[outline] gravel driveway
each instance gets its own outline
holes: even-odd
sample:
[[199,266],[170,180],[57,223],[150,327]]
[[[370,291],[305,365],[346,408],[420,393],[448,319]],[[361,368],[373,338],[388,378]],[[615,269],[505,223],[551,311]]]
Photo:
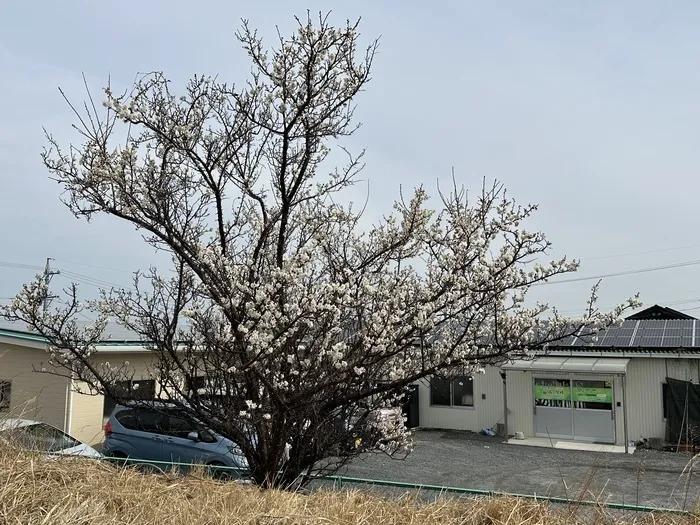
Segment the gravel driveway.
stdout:
[[[565,450],[502,444],[499,439],[466,432],[417,430],[414,436],[414,452],[405,460],[395,460],[383,455],[371,455],[360,457],[339,474],[346,476],[527,494],[535,494],[624,503],[634,505],[688,509],[694,506],[700,487],[700,476],[695,473],[681,475],[691,456],[648,450],[638,450],[633,454],[620,454]],[[693,468],[700,472],[700,459]]]

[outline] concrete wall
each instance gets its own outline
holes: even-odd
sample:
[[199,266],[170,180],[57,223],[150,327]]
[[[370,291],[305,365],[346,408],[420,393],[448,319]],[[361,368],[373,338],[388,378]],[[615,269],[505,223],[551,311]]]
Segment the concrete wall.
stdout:
[[502,418],[503,407],[502,382],[498,369],[493,367],[487,367],[485,373],[474,375],[474,407],[459,407],[431,406],[430,401],[430,389],[428,379],[419,382],[420,426],[424,428],[433,428],[478,431],[485,427],[494,427]]
[[[0,343],[0,380],[11,382],[10,413],[0,413],[0,417],[18,417],[43,421],[64,430],[68,427],[67,410],[68,379],[45,373],[33,371],[33,366],[41,370],[42,362],[46,363],[50,357],[44,350],[13,345],[5,343]],[[46,369],[52,369],[46,364]]]

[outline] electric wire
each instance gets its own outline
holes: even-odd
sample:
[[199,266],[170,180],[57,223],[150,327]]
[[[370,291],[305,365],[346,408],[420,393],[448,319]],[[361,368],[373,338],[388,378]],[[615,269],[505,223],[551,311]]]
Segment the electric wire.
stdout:
[[[532,286],[539,286],[560,284],[604,279],[666,270],[700,265],[700,260],[692,260],[669,264],[643,268],[639,268],[589,276],[575,277],[564,279],[549,280],[533,284]],[[129,288],[108,281],[69,270],[59,268],[60,274],[83,283],[98,287],[112,287],[122,289],[129,289]],[[44,270],[41,266],[4,261],[0,261],[0,267],[33,270]]]

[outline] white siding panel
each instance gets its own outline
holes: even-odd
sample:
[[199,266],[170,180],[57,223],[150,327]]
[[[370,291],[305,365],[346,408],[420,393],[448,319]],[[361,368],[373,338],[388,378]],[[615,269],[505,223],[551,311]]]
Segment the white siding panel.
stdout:
[[663,418],[662,385],[666,376],[664,359],[636,358],[630,361],[627,372],[627,395],[629,439],[634,440],[656,437],[665,438],[665,424]]
[[92,395],[86,384],[76,380],[72,396],[71,425],[71,435],[84,442],[92,445],[101,442],[104,436],[102,423],[103,419],[103,413],[104,399],[102,395]]
[[478,418],[475,408],[463,407],[453,407],[431,406],[430,401],[430,391],[429,380],[426,379],[419,382],[420,426],[424,428],[466,430],[474,430],[478,425]]
[[668,359],[639,358],[630,360],[627,383],[629,435],[631,439],[652,438],[665,438],[665,421],[663,417],[663,409],[662,386],[667,376],[676,379],[698,383],[698,367],[700,360],[667,358]]
[[485,373],[474,375],[474,407],[453,407],[431,406],[429,382],[426,378],[419,383],[420,426],[424,428],[464,430],[478,432],[485,427],[494,427],[502,418],[502,408],[503,404],[502,391],[502,384],[498,369],[494,367],[486,367]]
[[534,435],[534,417],[533,413],[534,399],[532,376],[531,371],[513,371],[507,373],[507,393],[509,434],[515,434],[515,432],[523,432],[526,437]]
[[[0,413],[0,417],[19,417],[43,421],[63,430],[67,430],[67,417],[66,404],[69,380],[59,376],[33,371],[42,367],[42,363],[46,363],[50,356],[43,350],[36,349],[0,343],[0,380],[10,380],[11,384],[10,413]],[[45,365],[48,370],[52,367]]]
[[669,358],[664,360],[668,371],[668,377],[676,379],[698,383],[698,365],[700,365],[700,360],[680,359],[673,359]]
[[[486,366],[484,374],[478,374],[475,378],[475,403],[478,419],[478,431],[486,427],[495,429],[496,425],[503,422],[503,383],[498,367]],[[485,395],[485,399],[481,398]]]

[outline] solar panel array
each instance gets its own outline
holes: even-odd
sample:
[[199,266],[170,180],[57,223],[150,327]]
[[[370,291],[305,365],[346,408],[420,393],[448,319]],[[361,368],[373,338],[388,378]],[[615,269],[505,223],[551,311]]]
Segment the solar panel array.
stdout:
[[643,348],[700,348],[700,321],[694,320],[626,320],[618,327],[612,327],[596,334],[589,331],[568,338],[553,346],[596,347],[613,347],[620,348],[624,347]]

